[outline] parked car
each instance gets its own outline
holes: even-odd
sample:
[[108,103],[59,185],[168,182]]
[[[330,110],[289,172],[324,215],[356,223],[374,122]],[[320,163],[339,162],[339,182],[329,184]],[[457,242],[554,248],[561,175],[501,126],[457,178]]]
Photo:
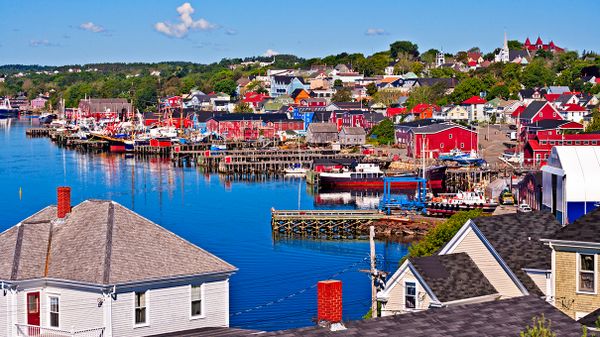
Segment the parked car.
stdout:
[[523,203],[524,204],[520,204],[518,208],[518,212],[526,213],[531,212],[532,212],[532,208],[527,204]]
[[509,129],[514,130],[518,129],[517,128],[517,126],[513,124],[510,124],[509,127]]
[[512,193],[508,190],[505,190],[500,194],[499,199],[499,203],[502,205],[514,205],[515,201]]

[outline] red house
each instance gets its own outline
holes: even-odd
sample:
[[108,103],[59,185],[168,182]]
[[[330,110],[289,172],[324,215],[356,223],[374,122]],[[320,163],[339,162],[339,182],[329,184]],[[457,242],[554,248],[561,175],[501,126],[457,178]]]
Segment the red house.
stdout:
[[436,111],[438,112],[442,110],[441,109],[440,107],[434,104],[430,104],[422,103],[415,105],[411,110],[411,112],[416,118],[421,119],[425,119],[432,118],[433,116],[433,112]]
[[423,150],[424,149],[426,157],[431,158],[437,158],[442,153],[448,152],[454,149],[459,149],[464,152],[469,152],[473,150],[477,151],[478,141],[478,135],[476,131],[454,123],[449,122],[447,123],[437,123],[421,127],[413,128],[410,130],[411,136],[407,148],[409,156],[416,158],[421,158]]
[[552,119],[557,120],[563,120],[561,115],[549,102],[545,101],[532,101],[519,116],[519,119],[522,125],[526,125],[542,120]]
[[539,35],[535,43],[536,44],[532,44],[529,38],[526,39],[522,48],[530,51],[543,50],[555,52],[562,52],[565,50],[555,45],[556,44],[552,41],[549,42],[551,43],[545,44],[543,42]]
[[554,146],[596,146],[600,144],[600,134],[594,133],[582,134],[562,134],[556,135],[540,134],[534,139],[530,139],[525,146],[524,153],[525,163],[538,166],[542,166],[546,164],[547,159],[550,155],[551,151]]
[[351,127],[365,127],[365,120],[364,111],[359,110],[345,111],[337,110],[332,112],[330,118],[329,122],[335,124],[336,124],[339,132],[344,126]]
[[247,92],[242,100],[245,103],[247,103],[253,107],[253,108],[257,108],[261,102],[262,102],[266,99],[270,98],[270,96],[268,95],[258,93],[254,92]]
[[215,133],[225,139],[242,140],[252,140],[257,139],[261,136],[265,138],[274,138],[276,132],[290,130],[303,130],[304,124],[303,120],[288,119],[287,115],[282,113],[266,114],[240,113],[233,113],[231,114],[225,114],[214,116],[206,121],[207,131]]

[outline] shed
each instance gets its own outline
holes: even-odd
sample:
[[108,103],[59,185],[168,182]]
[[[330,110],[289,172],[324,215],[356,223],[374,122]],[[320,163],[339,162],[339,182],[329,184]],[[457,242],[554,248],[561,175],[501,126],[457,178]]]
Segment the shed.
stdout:
[[308,128],[306,139],[306,142],[310,144],[329,144],[338,141],[338,131],[336,125],[331,123],[311,123]]
[[339,134],[339,141],[341,145],[354,146],[358,145],[362,145],[366,143],[366,134],[365,130],[361,127],[350,127],[344,126]]
[[561,224],[571,223],[596,208],[600,200],[600,179],[597,178],[600,171],[600,146],[554,146],[547,163],[542,169],[542,189],[543,193],[542,200],[543,208],[550,211]]

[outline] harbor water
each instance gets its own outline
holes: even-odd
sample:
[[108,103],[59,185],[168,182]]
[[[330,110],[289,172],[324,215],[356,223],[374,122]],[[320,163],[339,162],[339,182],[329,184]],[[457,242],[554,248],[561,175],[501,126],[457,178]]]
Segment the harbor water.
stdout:
[[[2,191],[0,231],[4,231],[47,205],[56,203],[56,187],[66,185],[72,187],[72,203],[76,204],[86,199],[112,199],[236,266],[240,270],[230,279],[230,326],[264,330],[271,330],[313,325],[316,314],[316,281],[328,279],[339,279],[343,281],[344,319],[360,319],[370,308],[370,282],[368,274],[358,271],[368,268],[369,243],[365,241],[273,240],[270,227],[270,209],[309,209],[333,207],[359,207],[354,202],[339,206],[317,202],[312,193],[308,193],[304,181],[296,179],[277,179],[260,182],[229,181],[217,175],[206,174],[195,168],[176,168],[167,160],[155,158],[141,160],[113,154],[88,154],[60,148],[46,138],[26,138],[25,131],[31,124],[30,120],[13,120],[10,124],[5,122],[0,125],[2,148],[0,152],[0,184]],[[405,244],[391,242],[377,242],[379,268],[392,272],[408,249]]]

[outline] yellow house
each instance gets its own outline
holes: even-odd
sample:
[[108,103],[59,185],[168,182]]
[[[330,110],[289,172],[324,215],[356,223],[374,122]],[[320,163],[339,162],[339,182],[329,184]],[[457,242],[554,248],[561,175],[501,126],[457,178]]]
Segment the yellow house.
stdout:
[[574,222],[562,228],[555,234],[549,238],[542,240],[548,243],[552,250],[552,266],[554,282],[554,298],[553,302],[556,307],[573,318],[578,320],[600,308],[600,298],[598,282],[598,276],[600,268],[600,209],[596,209],[578,219]]

